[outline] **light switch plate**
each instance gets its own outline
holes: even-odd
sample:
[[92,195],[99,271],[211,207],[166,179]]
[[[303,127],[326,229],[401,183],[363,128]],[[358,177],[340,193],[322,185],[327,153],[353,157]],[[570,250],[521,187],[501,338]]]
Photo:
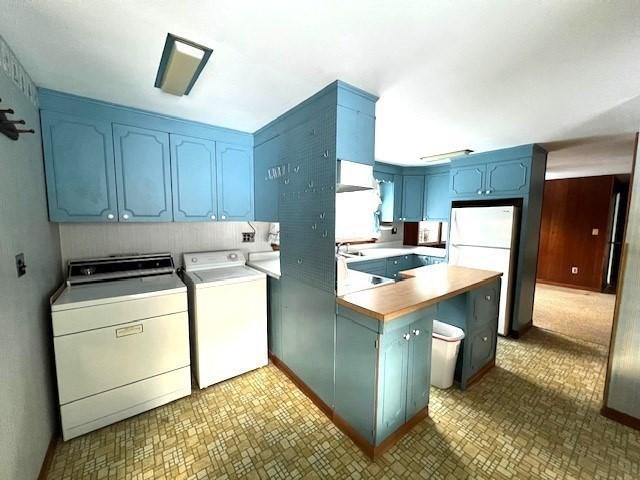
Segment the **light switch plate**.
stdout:
[[571,273],[574,275],[578,274],[578,267],[574,266],[572,266],[571,269]]
[[597,228],[593,228],[592,231],[592,236],[598,236],[599,234],[599,229]]

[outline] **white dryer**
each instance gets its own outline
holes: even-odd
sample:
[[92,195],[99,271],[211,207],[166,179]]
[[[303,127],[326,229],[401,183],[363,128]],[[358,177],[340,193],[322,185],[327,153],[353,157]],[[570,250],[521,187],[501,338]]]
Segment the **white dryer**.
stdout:
[[268,364],[267,341],[267,298],[266,275],[245,265],[245,258],[241,251],[233,250],[184,254],[184,280],[188,288],[192,350],[192,365],[199,387],[203,388]]

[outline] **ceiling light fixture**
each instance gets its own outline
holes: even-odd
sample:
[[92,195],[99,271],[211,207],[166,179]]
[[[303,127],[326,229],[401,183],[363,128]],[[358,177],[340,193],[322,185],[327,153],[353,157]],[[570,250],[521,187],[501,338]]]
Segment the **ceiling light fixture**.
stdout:
[[212,49],[172,34],[168,32],[155,82],[155,87],[159,88],[166,92],[177,96],[188,95],[212,53]]
[[449,163],[453,157],[466,156],[474,151],[469,149],[463,149],[465,150],[456,151],[440,154],[421,157],[420,156],[420,160],[424,161],[430,164],[438,164]]

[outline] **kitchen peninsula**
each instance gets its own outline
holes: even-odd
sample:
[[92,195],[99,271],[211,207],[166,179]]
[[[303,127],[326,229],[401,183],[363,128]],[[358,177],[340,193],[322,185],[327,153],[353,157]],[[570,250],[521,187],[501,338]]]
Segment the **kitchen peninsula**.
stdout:
[[337,305],[334,422],[344,431],[371,457],[379,456],[413,426],[428,415],[431,362],[432,320],[436,319],[463,328],[466,338],[460,352],[456,375],[456,379],[461,388],[465,388],[494,365],[495,357],[497,321],[500,290],[500,273],[441,264],[412,269],[401,273],[406,280],[389,285],[353,293],[337,298]]

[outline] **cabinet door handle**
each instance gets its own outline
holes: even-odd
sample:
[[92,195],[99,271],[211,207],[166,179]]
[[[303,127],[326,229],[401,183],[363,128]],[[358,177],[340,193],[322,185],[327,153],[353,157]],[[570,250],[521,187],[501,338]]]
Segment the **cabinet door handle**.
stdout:
[[399,264],[398,263],[397,259],[396,261],[395,259],[393,263],[395,264],[393,265],[395,265]]
[[211,215],[210,218],[211,220],[215,220],[216,218],[216,216],[215,215]]
[[487,342],[488,340],[488,336],[487,338],[486,336],[482,338],[483,342]]
[[403,338],[408,341],[409,339],[410,341],[411,335],[409,333],[405,333],[407,334],[403,335]]
[[117,338],[143,333],[143,326],[142,324],[139,324],[131,326],[116,329],[115,331],[116,335],[116,339]]
[[492,297],[490,295],[486,295],[485,298],[486,301],[491,301]]
[[127,214],[123,214],[123,219],[125,220],[129,219],[129,215]]
[[489,189],[490,190],[486,190],[485,193],[486,194],[488,195],[489,194],[493,191]]
[[419,336],[421,332],[420,331],[419,329],[414,329],[412,333],[416,336]]
[[225,220],[226,218],[225,214],[224,216],[223,214],[221,217],[222,220]]
[[108,219],[114,219],[114,215],[111,213],[110,212],[107,216]]

